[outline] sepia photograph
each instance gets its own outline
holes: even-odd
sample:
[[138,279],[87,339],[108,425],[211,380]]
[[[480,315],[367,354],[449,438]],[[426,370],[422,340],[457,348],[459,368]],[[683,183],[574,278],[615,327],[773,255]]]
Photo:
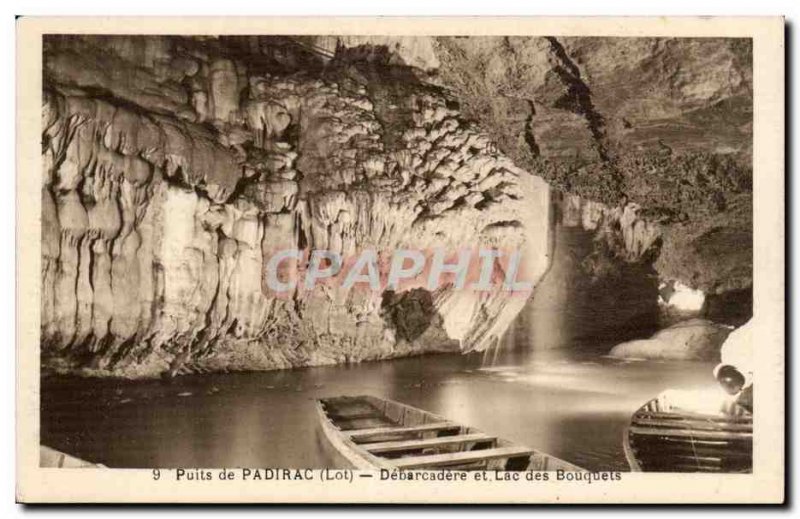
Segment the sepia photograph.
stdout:
[[[754,405],[756,378],[770,394],[783,377],[783,327],[762,335],[754,263],[754,184],[754,38],[745,36],[603,35],[509,31],[498,34],[333,32],[131,32],[119,31],[44,31],[40,39],[40,90],[29,93],[41,111],[22,114],[39,125],[36,207],[30,282],[39,286],[29,305],[37,320],[25,347],[39,408],[27,410],[37,426],[38,469],[47,471],[141,469],[143,481],[182,484],[229,477],[242,483],[363,478],[373,484],[412,481],[540,481],[583,488],[622,481],[631,473],[753,475],[760,411],[783,428],[783,412]],[[780,197],[760,202],[783,211],[782,170],[767,174],[779,184]]]

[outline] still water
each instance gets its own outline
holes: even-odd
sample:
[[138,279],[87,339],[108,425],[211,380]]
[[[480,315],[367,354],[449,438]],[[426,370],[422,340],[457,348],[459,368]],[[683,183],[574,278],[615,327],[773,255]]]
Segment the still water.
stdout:
[[187,376],[168,381],[91,380],[52,376],[42,380],[41,419],[41,443],[81,458],[113,467],[322,467],[330,465],[319,443],[314,398],[346,394],[371,394],[404,402],[545,452],[591,470],[627,470],[621,443],[623,430],[637,407],[667,388],[713,388],[712,365],[700,363],[618,360],[605,356],[614,344],[631,338],[649,336],[657,327],[657,282],[649,270],[633,266],[602,286],[591,283],[581,272],[580,263],[591,249],[591,235],[575,229],[558,229],[552,268],[497,350],[465,355],[433,355],[364,364],[264,372]]
[[405,402],[549,453],[592,470],[627,470],[621,444],[622,433],[632,413],[648,398],[669,387],[702,387],[712,383],[709,364],[618,360],[593,355],[556,351],[543,354],[498,354],[493,366],[485,355],[438,355],[356,365],[270,372],[188,376],[169,382],[86,381],[75,378],[44,379],[42,390],[42,442],[59,450],[113,467],[260,467],[323,467],[329,463],[320,447],[313,399],[326,396],[345,394],[374,394]]

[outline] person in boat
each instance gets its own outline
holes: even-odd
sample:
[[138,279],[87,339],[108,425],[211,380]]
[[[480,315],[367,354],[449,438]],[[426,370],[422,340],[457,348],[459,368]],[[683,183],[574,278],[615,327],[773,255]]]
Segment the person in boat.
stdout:
[[730,334],[721,348],[721,362],[714,369],[715,378],[727,393],[734,396],[734,402],[751,412],[753,408],[753,358],[752,351],[753,345],[750,321]]

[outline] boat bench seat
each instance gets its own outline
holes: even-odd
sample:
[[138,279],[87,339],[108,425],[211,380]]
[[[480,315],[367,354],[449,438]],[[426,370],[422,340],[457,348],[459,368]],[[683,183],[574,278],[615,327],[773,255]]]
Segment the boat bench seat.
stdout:
[[435,423],[423,424],[415,426],[401,427],[384,427],[368,429],[359,429],[343,431],[341,432],[353,440],[362,440],[371,437],[378,437],[382,436],[409,433],[416,433],[445,430],[450,430],[462,427],[460,425],[448,422],[437,422]]
[[494,441],[496,437],[480,433],[470,434],[421,439],[381,442],[377,443],[363,444],[363,448],[369,452],[374,454],[437,447],[455,445],[467,443]]
[[425,468],[461,464],[486,460],[527,456],[534,454],[533,450],[523,447],[511,446],[513,447],[506,447],[442,454],[422,456],[407,457],[394,460],[387,460],[393,467],[404,469]]

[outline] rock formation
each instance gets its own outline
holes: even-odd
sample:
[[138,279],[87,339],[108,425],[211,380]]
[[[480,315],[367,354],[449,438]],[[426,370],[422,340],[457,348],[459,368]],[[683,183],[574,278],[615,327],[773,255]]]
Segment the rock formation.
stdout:
[[751,282],[751,83],[749,42],[739,40],[544,38],[275,37],[259,36],[189,37],[47,36],[44,51],[42,233],[42,346],[45,366],[88,373],[142,376],[222,369],[266,369],[378,359],[424,352],[483,350],[500,337],[526,301],[499,289],[484,293],[415,287],[394,294],[326,286],[274,298],[263,287],[265,262],[273,251],[329,249],[346,257],[369,248],[384,254],[398,248],[454,250],[465,245],[524,250],[526,277],[537,282],[548,268],[552,224],[550,185],[567,194],[565,214],[598,233],[608,248],[624,262],[655,261],[660,275],[712,294],[749,288]]
[[720,350],[725,340],[731,332],[732,328],[701,319],[691,319],[673,325],[658,332],[649,339],[631,341],[619,344],[612,349],[609,354],[613,357],[641,359],[720,361]]
[[407,80],[399,86],[343,65],[312,74],[319,63],[300,46],[294,57],[281,54],[281,43],[244,38],[52,37],[45,49],[45,93],[43,109],[43,264],[42,339],[44,359],[50,366],[129,376],[223,369],[265,369],[357,361],[426,352],[483,349],[499,338],[526,300],[498,287],[488,292],[413,289],[395,294],[320,285],[309,291],[299,287],[289,297],[269,296],[263,286],[265,262],[272,252],[286,248],[331,250],[346,257],[369,248],[385,254],[399,248],[455,250],[465,245],[525,250],[529,279],[536,281],[547,270],[550,224],[549,185],[519,168],[497,151],[489,138],[463,119],[440,91]]
[[608,216],[603,231],[615,228],[623,234],[619,256],[635,261],[642,257],[642,247],[654,249],[655,266],[663,281],[678,281],[712,295],[752,287],[752,42],[745,39],[606,38],[448,37],[434,41],[440,66],[437,80],[455,92],[466,115],[479,121],[498,141],[498,146],[521,167],[548,180],[555,189],[569,194],[568,203],[582,205],[582,223],[594,228],[602,214]]

